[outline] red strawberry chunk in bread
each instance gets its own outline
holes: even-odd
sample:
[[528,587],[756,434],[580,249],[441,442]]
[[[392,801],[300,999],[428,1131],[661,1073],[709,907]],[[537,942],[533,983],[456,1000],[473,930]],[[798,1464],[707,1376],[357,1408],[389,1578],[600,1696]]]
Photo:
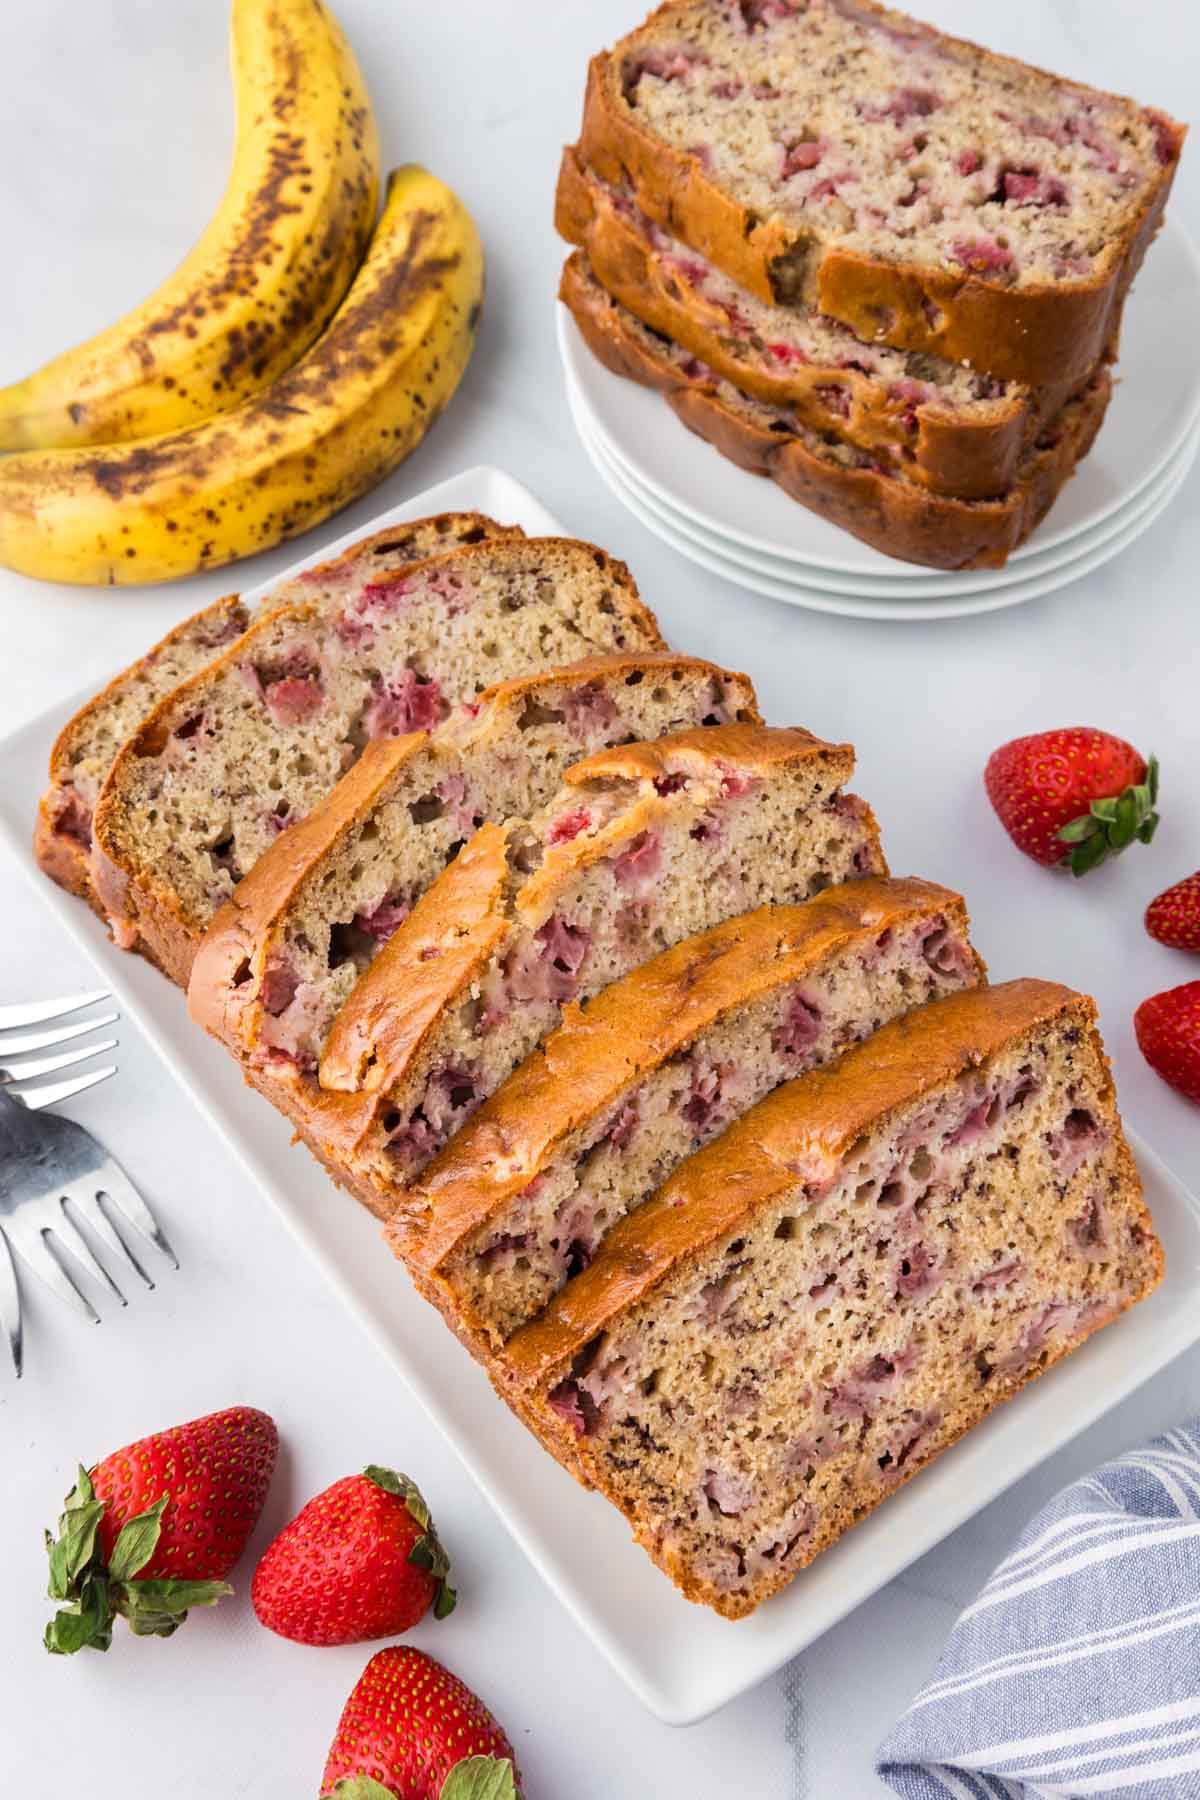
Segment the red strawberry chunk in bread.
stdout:
[[619,884],[626,887],[639,886],[651,880],[659,873],[662,863],[662,848],[660,836],[651,832],[643,832],[634,839],[629,849],[613,860],[613,874]]
[[820,1036],[822,1015],[819,1005],[798,992],[791,1000],[783,1023],[772,1035],[772,1047],[779,1053],[795,1058],[805,1055]]
[[281,1014],[291,1003],[295,996],[298,985],[298,977],[295,971],[283,960],[270,960],[266,965],[260,990],[260,998],[265,1011],[273,1015]]
[[572,999],[578,989],[580,972],[590,947],[591,935],[585,928],[571,925],[553,914],[527,944],[522,946],[506,964],[504,972],[509,993],[519,1002],[543,999],[561,1002]]
[[546,841],[549,846],[570,841],[588,829],[592,821],[592,815],[587,808],[579,807],[562,814],[552,822],[547,832]]
[[755,1489],[751,1482],[738,1474],[718,1469],[707,1473],[701,1485],[702,1496],[713,1509],[727,1517],[736,1517],[746,1510],[752,1503],[755,1497]]
[[410,732],[431,729],[440,722],[444,710],[439,684],[436,679],[421,676],[411,669],[405,669],[381,686],[367,708],[364,724],[369,736],[373,738],[404,735]]
[[599,733],[608,729],[618,718],[618,708],[610,692],[598,683],[589,683],[567,692],[562,699],[568,725],[572,732],[582,736]]
[[380,943],[386,942],[410,914],[411,906],[401,898],[389,897],[369,912],[355,914],[354,926]]
[[819,163],[823,154],[823,148],[819,141],[802,139],[783,146],[783,152],[780,172],[781,178],[785,180],[800,172],[812,169]]
[[280,725],[291,726],[302,723],[318,711],[324,701],[324,691],[317,677],[302,678],[286,677],[264,685],[264,700],[273,717]]
[[993,238],[980,237],[973,239],[957,239],[951,247],[954,258],[969,270],[981,273],[1005,270],[1014,267],[1014,258],[1011,251]]

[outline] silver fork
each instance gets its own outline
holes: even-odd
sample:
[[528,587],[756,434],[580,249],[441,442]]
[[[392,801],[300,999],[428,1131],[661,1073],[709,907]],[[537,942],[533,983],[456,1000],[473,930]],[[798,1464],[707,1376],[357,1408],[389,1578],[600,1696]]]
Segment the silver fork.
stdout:
[[[149,1210],[122,1170],[90,1133],[74,1121],[42,1110],[79,1094],[116,1074],[115,1063],[58,1080],[45,1079],[116,1047],[116,1038],[76,1043],[118,1019],[115,1011],[49,1029],[35,1029],[111,998],[104,990],[75,997],[0,1007],[0,1316],[18,1378],[23,1368],[22,1323],[14,1251],[58,1297],[91,1322],[99,1324],[99,1316],[63,1264],[68,1255],[125,1306],[126,1299],[71,1217],[76,1212],[111,1254],[129,1266],[152,1290],[155,1284],[120,1235],[109,1212],[142,1235],[178,1268],[177,1258]],[[75,1046],[56,1055],[37,1054],[68,1043]]]

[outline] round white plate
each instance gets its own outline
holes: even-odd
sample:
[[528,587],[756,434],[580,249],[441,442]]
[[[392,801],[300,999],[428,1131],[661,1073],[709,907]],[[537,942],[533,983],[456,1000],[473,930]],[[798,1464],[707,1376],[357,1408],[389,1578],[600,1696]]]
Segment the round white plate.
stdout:
[[605,484],[645,527],[688,559],[736,585],[791,604],[826,613],[879,620],[909,621],[971,616],[1018,605],[1073,582],[1117,555],[1153,524],[1177,492],[1192,465],[1200,438],[1193,439],[1188,457],[1153,503],[1115,539],[1041,576],[994,591],[939,600],[874,599],[836,593],[768,576],[702,547],[693,539],[687,538],[651,510],[577,418],[582,443]]
[[749,549],[700,524],[643,485],[620,458],[591,414],[571,374],[566,375],[569,405],[578,430],[589,437],[645,506],[681,536],[693,539],[702,549],[787,584],[810,575],[823,592],[886,599],[949,599],[956,596],[996,590],[1039,577],[1118,537],[1170,486],[1181,469],[1188,467],[1196,452],[1196,430],[1154,480],[1139,489],[1126,504],[1068,540],[1019,562],[1013,557],[1003,569],[976,569],[957,574],[925,570],[925,580],[905,580],[901,588],[894,580],[850,576],[804,568],[792,560]]
[[[889,559],[796,504],[773,483],[745,473],[684,428],[659,395],[610,373],[592,356],[565,308],[558,306],[559,350],[607,444],[628,474],[667,503],[713,533],[743,547],[800,563],[812,574],[829,570],[896,581],[930,576],[928,570]],[[1183,229],[1168,219],[1138,278],[1123,327],[1118,385],[1098,444],[1069,483],[1050,517],[1010,561],[1015,562],[1057,546],[1108,518],[1172,463],[1200,416],[1200,364],[1181,361],[1177,347],[1190,341],[1200,309],[1200,259]]]

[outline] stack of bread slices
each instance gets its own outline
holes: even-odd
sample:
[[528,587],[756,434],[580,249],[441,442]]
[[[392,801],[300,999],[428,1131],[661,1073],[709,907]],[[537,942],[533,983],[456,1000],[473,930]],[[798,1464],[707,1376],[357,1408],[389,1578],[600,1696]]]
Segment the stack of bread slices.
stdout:
[[890,877],[872,809],[848,789],[853,748],[762,722],[748,677],[667,648],[626,567],[589,543],[527,536],[476,514],[454,514],[397,526],[276,590],[252,612],[230,599],[189,620],[69,721],[55,745],[36,835],[41,866],[109,919],[114,938],[189,989],[189,1006],[341,1184],[384,1220],[387,1243],[526,1424],[572,1472],[616,1502],[653,1558],[691,1596],[732,1618],[747,1613],[990,1409],[1154,1287],[1162,1260],[1123,1134],[1090,1000],[1042,980],[988,986],[959,896],[921,879]]
[[772,477],[792,497],[892,557],[944,569],[1000,565],[1040,521],[1093,442],[1109,404],[1124,298],[1163,215],[1185,131],[1162,113],[981,50],[867,0],[667,0],[644,25],[591,63],[580,143],[564,152],[557,194],[557,229],[573,246],[559,290],[592,351],[611,370],[662,393],[685,424],[741,467]]

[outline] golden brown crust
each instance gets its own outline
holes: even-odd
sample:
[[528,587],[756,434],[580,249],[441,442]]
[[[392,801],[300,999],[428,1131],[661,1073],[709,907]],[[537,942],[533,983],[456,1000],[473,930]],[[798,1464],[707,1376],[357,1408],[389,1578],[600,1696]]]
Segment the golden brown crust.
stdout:
[[[153,870],[141,866],[122,800],[121,786],[125,768],[142,756],[157,754],[169,720],[213,675],[242,661],[255,634],[268,632],[282,613],[300,620],[319,607],[322,581],[386,542],[398,556],[433,532],[453,544],[456,533],[465,540],[458,547],[434,552],[407,566],[413,574],[426,562],[471,557],[481,542],[524,537],[522,532],[498,526],[480,514],[464,513],[410,521],[388,533],[380,533],[334,561],[306,572],[288,590],[297,595],[311,591],[312,599],[298,597],[261,615],[225,652],[165,698],[121,748],[102,790],[94,818],[93,881],[114,924],[114,936],[127,949],[143,937],[159,963],[186,987],[206,921],[197,922],[186,914],[178,895]],[[624,590],[626,610],[655,648],[663,643],[655,618],[641,600],[626,564],[586,542],[584,549],[610,573],[612,581]],[[544,539],[545,544],[577,543],[581,540]]]
[[604,1111],[630,1083],[659,1066],[730,1010],[799,980],[834,955],[936,910],[943,913],[965,940],[969,928],[962,897],[918,878],[868,877],[825,890],[803,905],[760,908],[674,946],[596,996],[587,1007],[569,1006],[562,1024],[483,1106],[398,1201],[388,1240],[415,1273],[433,1277],[449,1255],[535,1177],[578,1125]]
[[[862,337],[967,363],[980,371],[1033,386],[1086,380],[1113,334],[1123,298],[1162,219],[1186,129],[1163,117],[1175,154],[1147,193],[1144,205],[1123,241],[1114,241],[1095,276],[1067,283],[1006,287],[977,274],[931,266],[903,267],[816,242],[781,217],[763,218],[747,209],[707,175],[699,156],[669,145],[644,128],[621,94],[620,70],[623,54],[636,43],[636,32],[590,64],[580,145],[585,161],[610,183],[628,182],[641,209],[769,304],[784,302],[799,270],[811,265],[812,303]],[[984,52],[989,63],[1027,72],[1030,66]],[[664,5],[640,30],[650,29],[673,8]]]
[[890,1022],[834,1062],[779,1088],[676,1171],[655,1197],[612,1229],[591,1265],[564,1288],[537,1319],[514,1334],[502,1355],[501,1377],[526,1390],[542,1384],[625,1307],[645,1297],[679,1260],[694,1256],[738,1222],[806,1179],[819,1185],[862,1132],[901,1106],[984,1061],[1016,1034],[1071,1012],[1085,1029],[1094,1028],[1095,1003],[1065,987],[1037,979],[1021,979],[994,986],[961,990]]
[[849,466],[819,454],[801,436],[774,430],[727,402],[711,381],[685,378],[666,353],[656,354],[628,328],[627,318],[591,276],[579,251],[564,266],[560,291],[592,352],[611,371],[662,393],[683,423],[742,469],[772,478],[791,497],[868,544],[897,559],[948,570],[1001,566],[1042,520],[1096,437],[1111,396],[1111,374],[1104,367],[1062,411],[1043,444],[1026,453],[1017,485],[998,500],[961,500],[940,495],[872,468]]
[[[675,279],[657,263],[644,235],[613,206],[604,188],[583,165],[576,146],[564,148],[556,196],[556,225],[560,235],[583,250],[599,283],[641,322],[691,351],[719,375],[763,402],[788,407],[817,431],[833,429],[932,492],[970,500],[1000,494],[1012,484],[1024,449],[1081,384],[1073,379],[1031,389],[992,404],[986,418],[929,400],[918,406],[910,426],[904,408],[888,399],[883,381],[819,363],[769,365],[735,354],[729,346],[727,319],[713,308],[709,317],[695,295],[682,293]],[[827,397],[832,372],[836,377],[837,393],[849,401],[849,416],[843,420],[831,412]]]
[[839,779],[847,779],[854,769],[854,753],[852,745],[827,743],[802,727],[772,727],[752,724],[732,723],[726,725],[698,727],[653,740],[606,747],[575,763],[564,771],[564,782],[578,786],[594,779],[622,779],[650,784],[674,770],[687,770],[700,777],[727,762],[764,775],[805,760],[829,762],[841,771]]
[[[401,738],[372,740],[346,775],[306,818],[275,841],[242,880],[208,927],[196,958],[189,987],[189,1010],[194,1020],[240,1055],[252,1047],[253,1035],[246,1010],[239,1003],[233,977],[245,963],[250,976],[260,975],[280,924],[304,884],[313,879],[348,831],[356,831],[377,809],[403,768],[432,741],[429,733],[417,732]],[[670,651],[638,653],[623,651],[594,655],[567,666],[572,678],[620,677],[638,670],[695,670],[745,684],[745,712],[758,719],[749,679],[706,661]],[[563,680],[564,668],[552,667],[496,684],[479,696],[478,710],[519,711],[530,695]],[[246,994],[257,994],[258,982],[250,978],[243,984]]]

